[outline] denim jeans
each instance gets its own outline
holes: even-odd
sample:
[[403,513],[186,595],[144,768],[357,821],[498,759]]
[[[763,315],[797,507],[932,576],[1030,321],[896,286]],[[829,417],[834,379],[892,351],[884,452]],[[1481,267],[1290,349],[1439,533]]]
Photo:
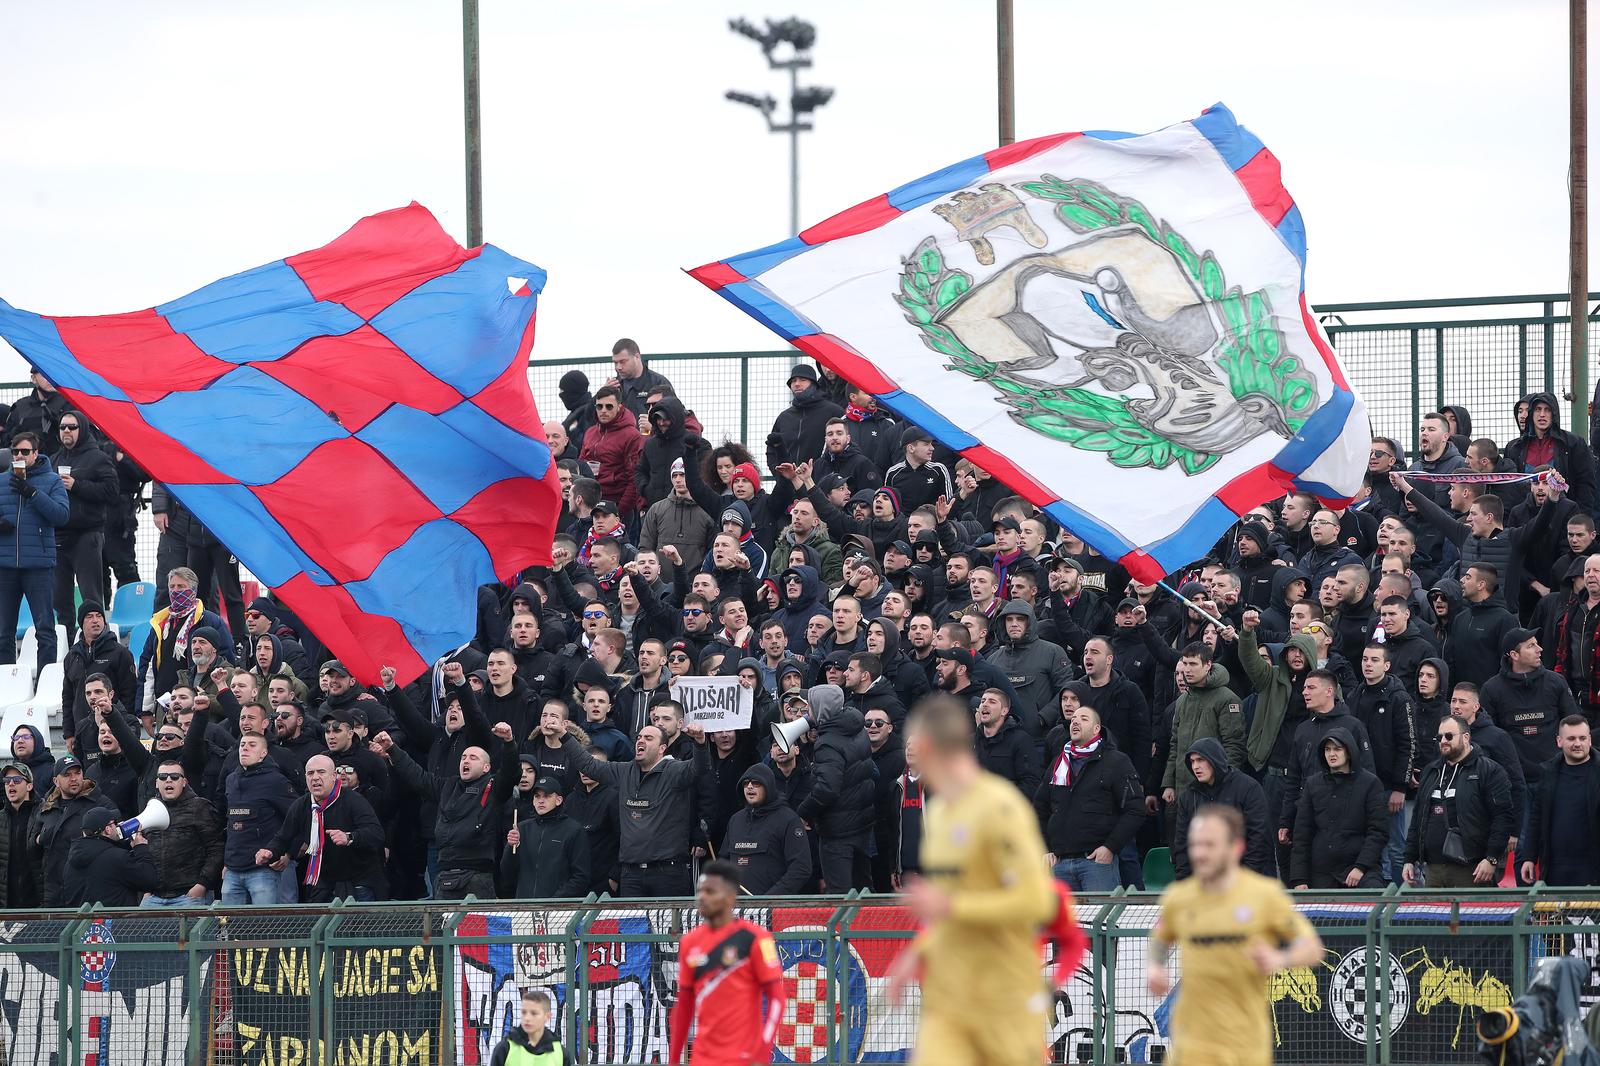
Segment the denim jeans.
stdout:
[[1142,860],[1136,841],[1130,839],[1118,856],[1117,868],[1121,885],[1130,889],[1145,890],[1142,875]]
[[184,895],[165,897],[145,895],[139,906],[147,908],[175,908],[208,906],[213,900],[212,894],[208,891],[203,897],[197,899]]
[[1066,858],[1058,861],[1053,868],[1053,875],[1075,893],[1094,892],[1113,892],[1120,884],[1118,864],[1114,862],[1102,865],[1088,858]]
[[280,873],[267,867],[258,867],[253,869],[242,871],[224,868],[221,901],[226,905],[253,904],[274,904],[279,902]]
[[1382,853],[1381,870],[1384,881],[1390,884],[1399,884],[1403,882],[1404,855],[1410,822],[1411,804],[1404,804],[1400,811],[1389,815],[1389,839]]
[[54,568],[16,569],[0,567],[0,664],[11,664],[16,662],[16,631],[21,602],[26,597],[36,627],[37,649],[35,670],[41,671],[45,665],[57,662],[57,637],[54,622]]

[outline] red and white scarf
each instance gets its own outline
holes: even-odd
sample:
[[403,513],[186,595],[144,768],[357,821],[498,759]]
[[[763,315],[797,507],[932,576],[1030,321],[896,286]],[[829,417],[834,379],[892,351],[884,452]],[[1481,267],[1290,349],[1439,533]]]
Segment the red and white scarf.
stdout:
[[591,549],[597,539],[606,539],[616,541],[620,544],[626,542],[626,527],[620,522],[610,533],[596,535],[592,523],[579,552],[579,560],[587,565],[589,561]]
[[333,787],[320,805],[313,796],[311,800],[311,814],[307,868],[304,883],[311,886],[318,885],[322,864],[323,853],[326,845],[325,832],[325,811],[340,797],[342,790],[342,780],[336,776]]
[[1098,750],[1103,740],[1103,734],[1096,734],[1093,740],[1081,746],[1069,740],[1058,757],[1052,769],[1052,785],[1071,787],[1075,765],[1088,757]]

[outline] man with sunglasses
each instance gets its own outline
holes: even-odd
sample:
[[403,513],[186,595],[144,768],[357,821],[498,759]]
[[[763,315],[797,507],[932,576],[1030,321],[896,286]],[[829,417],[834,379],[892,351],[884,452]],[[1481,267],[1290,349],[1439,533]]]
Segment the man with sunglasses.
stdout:
[[21,602],[26,597],[33,619],[46,621],[37,627],[36,671],[56,662],[59,656],[55,626],[46,622],[54,617],[54,571],[57,564],[56,529],[67,521],[70,509],[67,489],[48,458],[41,455],[38,436],[28,431],[12,437],[10,479],[0,484],[0,663],[8,664],[16,662],[16,631]]
[[183,764],[177,758],[157,758],[155,786],[157,796],[167,809],[170,823],[166,829],[144,831],[158,875],[157,887],[142,898],[142,907],[178,907],[203,906],[211,903],[214,888],[220,884],[225,842],[220,822],[212,805],[191,791]]
[[594,403],[596,424],[588,429],[580,455],[582,460],[591,464],[596,469],[596,478],[605,499],[616,502],[623,518],[629,518],[638,512],[640,503],[634,475],[638,466],[644,442],[634,417],[626,411],[621,390],[608,384],[597,391]]
[[4,784],[4,801],[0,805],[0,909],[17,909],[38,906],[42,895],[42,870],[30,846],[28,832],[33,813],[38,806],[38,799],[33,790],[33,775],[29,766],[18,759],[0,766],[0,778]]
[[103,602],[105,598],[103,552],[107,510],[117,499],[119,478],[109,456],[98,446],[92,428],[79,412],[67,410],[58,423],[61,446],[51,458],[68,493],[69,511],[67,519],[56,528],[57,556],[55,599],[58,606],[58,623],[66,627],[68,640],[72,641],[77,621],[74,615],[74,583],[81,590],[83,601]]
[[1405,854],[1404,879],[1410,885],[1426,884],[1429,888],[1490,887],[1500,880],[1500,864],[1518,827],[1512,807],[1510,782],[1504,769],[1473,746],[1470,724],[1454,715],[1440,721],[1436,738],[1438,757],[1422,771]]

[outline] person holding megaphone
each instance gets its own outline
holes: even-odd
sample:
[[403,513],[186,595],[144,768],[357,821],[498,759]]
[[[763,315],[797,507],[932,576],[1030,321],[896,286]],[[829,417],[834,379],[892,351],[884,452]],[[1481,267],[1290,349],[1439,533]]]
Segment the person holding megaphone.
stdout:
[[[139,818],[120,825],[118,812],[108,807],[96,807],[84,813],[81,822],[81,837],[72,842],[68,855],[61,903],[74,908],[86,903],[109,907],[132,907],[138,905],[144,894],[155,890],[159,879],[157,869],[144,835],[137,829]],[[134,829],[124,842],[123,825],[129,825]]]

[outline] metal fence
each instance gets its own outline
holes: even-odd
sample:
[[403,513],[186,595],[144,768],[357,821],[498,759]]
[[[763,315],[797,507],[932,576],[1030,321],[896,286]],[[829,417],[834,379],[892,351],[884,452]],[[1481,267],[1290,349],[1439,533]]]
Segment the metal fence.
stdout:
[[[1375,431],[1399,437],[1414,451],[1420,416],[1447,404],[1461,404],[1472,412],[1474,433],[1504,444],[1516,435],[1513,410],[1516,399],[1533,391],[1550,391],[1563,399],[1564,425],[1574,409],[1569,389],[1571,371],[1567,298],[1561,294],[1464,299],[1328,304],[1313,309],[1339,353],[1344,368],[1365,399]],[[705,425],[705,437],[716,444],[725,438],[746,443],[764,468],[764,439],[778,413],[788,404],[785,378],[802,353],[788,350],[646,355],[650,367],[670,379],[677,394]],[[594,389],[613,376],[610,359],[543,359],[536,348],[528,373],[539,409],[546,419],[565,417],[558,393],[559,379],[570,370],[582,371]],[[1600,319],[1590,314],[1590,353],[1600,341]],[[1578,397],[1575,409],[1587,412],[1588,397]]]
[[[11,911],[0,922],[0,1062],[14,1064],[99,1062],[219,1066],[484,1063],[517,1017],[521,992],[543,989],[555,1005],[555,1028],[582,1064],[664,1063],[680,936],[698,920],[689,901],[591,901],[559,905],[520,902],[273,908],[56,914]],[[1367,1063],[1443,1064],[1475,1062],[1474,1016],[1522,993],[1534,961],[1570,953],[1592,961],[1600,938],[1600,894],[1494,890],[1444,893],[1300,893],[1295,903],[1321,933],[1329,949],[1324,963],[1273,977],[1268,994],[1277,1059],[1303,1066]],[[915,1042],[918,996],[892,1008],[883,996],[888,968],[915,930],[909,914],[890,898],[778,899],[747,907],[742,914],[774,930],[790,999],[778,1034],[776,1062],[845,1063],[902,1061]],[[1091,955],[1055,997],[1047,1034],[1053,1063],[1162,1062],[1172,1000],[1147,994],[1144,977],[1156,897],[1122,893],[1080,900],[1078,916],[1091,937]],[[1600,986],[1591,978],[1583,1003],[1600,1002]]]

